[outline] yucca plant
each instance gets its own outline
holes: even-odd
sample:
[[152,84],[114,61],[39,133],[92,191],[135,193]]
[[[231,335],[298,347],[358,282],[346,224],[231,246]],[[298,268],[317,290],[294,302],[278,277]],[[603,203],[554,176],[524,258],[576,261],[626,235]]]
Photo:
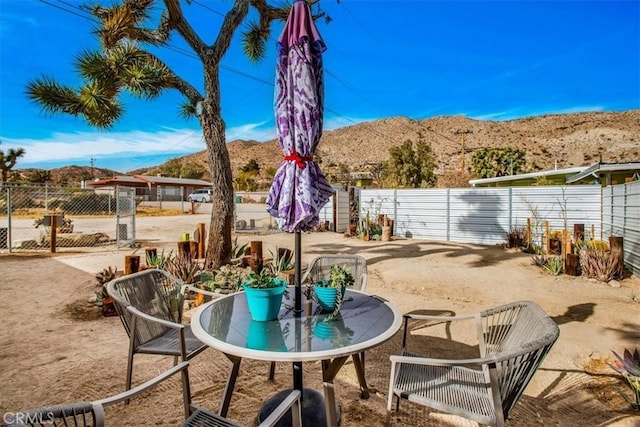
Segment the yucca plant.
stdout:
[[612,352],[616,359],[613,364],[610,364],[610,367],[623,376],[631,388],[633,395],[632,399],[625,395],[622,396],[632,405],[632,407],[636,410],[640,411],[640,354],[637,347],[633,353],[628,349],[624,349],[623,356],[621,356],[613,350]]

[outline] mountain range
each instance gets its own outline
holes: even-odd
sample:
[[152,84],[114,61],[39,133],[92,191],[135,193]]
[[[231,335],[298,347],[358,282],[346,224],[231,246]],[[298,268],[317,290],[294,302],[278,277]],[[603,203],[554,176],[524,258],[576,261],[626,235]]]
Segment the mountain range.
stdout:
[[[430,143],[436,159],[439,186],[456,186],[465,183],[457,181],[473,178],[467,172],[473,152],[485,148],[503,148],[509,146],[522,149],[527,153],[527,164],[535,163],[541,170],[589,165],[599,161],[608,163],[640,161],[640,109],[620,112],[592,112],[538,116],[505,121],[476,120],[461,116],[442,116],[419,120],[402,117],[386,118],[324,132],[316,152],[316,160],[321,160],[321,167],[326,171],[340,165],[347,166],[350,171],[367,171],[372,165],[389,158],[389,149],[408,140],[416,142],[421,138]],[[283,156],[276,140],[264,142],[238,140],[227,143],[234,175],[252,159],[256,160],[262,171],[269,167],[278,168]],[[55,183],[62,176],[70,182],[91,169],[87,167],[69,166],[51,170],[51,178]],[[204,150],[199,152],[177,158],[181,162],[191,162],[203,165],[207,172],[202,179],[208,180],[208,155]],[[104,169],[93,169],[95,177],[108,177],[123,173]],[[151,168],[129,171],[128,174],[157,174],[161,164]]]

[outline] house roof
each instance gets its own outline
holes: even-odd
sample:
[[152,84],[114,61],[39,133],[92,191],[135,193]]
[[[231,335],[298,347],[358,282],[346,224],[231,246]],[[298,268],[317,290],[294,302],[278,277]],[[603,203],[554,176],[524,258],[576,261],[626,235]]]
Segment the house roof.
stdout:
[[507,182],[528,179],[534,179],[544,177],[563,175],[570,175],[582,172],[588,167],[582,166],[580,167],[576,167],[543,171],[523,174],[503,176],[499,177],[470,180],[469,183],[471,186],[492,184],[502,182]]
[[567,184],[577,182],[591,175],[595,178],[599,178],[600,174],[604,174],[616,172],[633,171],[640,172],[640,162],[624,163],[599,163],[594,164],[575,175],[567,178]]
[[120,185],[124,186],[137,187],[146,187],[148,184],[134,177],[130,176],[123,175],[119,175],[111,178],[103,179],[97,179],[86,183],[87,186],[97,187],[112,186]]

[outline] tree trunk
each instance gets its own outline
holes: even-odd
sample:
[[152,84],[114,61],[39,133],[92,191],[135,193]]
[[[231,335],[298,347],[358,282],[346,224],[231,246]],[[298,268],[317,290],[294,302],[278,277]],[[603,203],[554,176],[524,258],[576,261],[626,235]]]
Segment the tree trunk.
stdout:
[[212,200],[212,208],[205,263],[205,268],[217,268],[222,265],[230,262],[232,243],[231,235],[234,217],[234,208],[232,170],[228,151],[226,145],[225,124],[221,116],[220,105],[219,71],[217,64],[208,60],[205,64],[205,81],[206,95],[203,100],[200,120],[209,158],[209,164],[213,189]]

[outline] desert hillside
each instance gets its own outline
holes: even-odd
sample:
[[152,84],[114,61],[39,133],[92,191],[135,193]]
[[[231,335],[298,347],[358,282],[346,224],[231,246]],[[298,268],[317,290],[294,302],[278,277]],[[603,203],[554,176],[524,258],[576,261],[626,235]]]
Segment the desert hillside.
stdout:
[[[461,170],[463,139],[465,161],[467,166],[474,151],[488,147],[498,148],[510,146],[525,149],[529,163],[534,162],[544,169],[561,168],[593,164],[601,158],[603,162],[623,162],[640,161],[640,109],[624,112],[597,112],[541,116],[508,121],[487,121],[475,120],[460,116],[444,116],[421,120],[414,120],[403,117],[387,118],[325,132],[316,151],[324,168],[332,164],[347,164],[351,170],[366,170],[368,166],[389,158],[389,149],[409,139],[417,142],[419,133],[430,143],[437,158],[439,174]],[[234,141],[228,144],[234,174],[251,159],[255,159],[262,168],[278,166],[283,158],[276,140],[263,143],[252,141]],[[183,157],[184,160],[207,164],[206,151]]]
[[[474,120],[461,116],[443,116],[420,120],[414,120],[404,117],[386,118],[325,132],[318,147],[317,154],[325,171],[333,165],[345,164],[352,171],[365,171],[372,165],[388,158],[390,148],[408,140],[417,141],[420,135],[430,143],[437,159],[438,173],[441,177],[461,175],[463,149],[466,167],[475,151],[489,147],[498,148],[510,146],[526,150],[529,165],[533,162],[543,169],[589,165],[601,159],[605,162],[625,162],[640,161],[640,109],[622,112],[595,112],[539,116],[507,121]],[[234,175],[251,159],[255,159],[263,170],[268,167],[278,167],[283,157],[276,140],[265,142],[235,140],[228,144]],[[63,175],[72,183],[75,174],[87,173],[90,168],[68,167],[52,170],[52,177]],[[201,164],[209,171],[207,155],[204,150],[178,159]],[[135,173],[157,174],[157,167],[135,171]],[[102,171],[108,176],[126,171]],[[445,179],[439,179],[439,185],[452,184]]]

